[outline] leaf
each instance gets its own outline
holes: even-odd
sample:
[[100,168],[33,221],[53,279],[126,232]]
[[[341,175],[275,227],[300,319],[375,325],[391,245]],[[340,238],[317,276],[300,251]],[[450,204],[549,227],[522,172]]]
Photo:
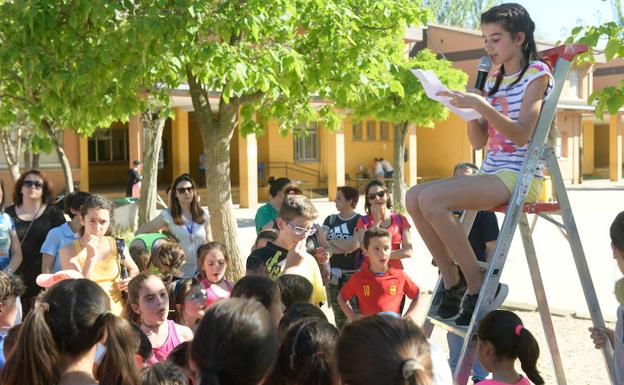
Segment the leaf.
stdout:
[[622,42],[615,38],[610,38],[605,48],[605,55],[608,61],[614,58],[618,53],[622,45]]

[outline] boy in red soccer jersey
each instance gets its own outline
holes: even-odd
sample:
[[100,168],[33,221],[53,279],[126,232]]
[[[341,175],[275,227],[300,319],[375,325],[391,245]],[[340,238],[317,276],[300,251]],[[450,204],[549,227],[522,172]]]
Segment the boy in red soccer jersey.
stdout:
[[[388,265],[391,251],[391,236],[387,230],[380,228],[372,228],[364,233],[363,245],[364,254],[370,259],[370,265],[355,273],[344,286],[337,298],[340,306],[350,322],[365,316],[372,315],[383,312],[393,312],[399,314],[403,296],[406,295],[413,300],[403,317],[412,317],[415,312],[419,294],[419,288],[407,275],[403,270],[393,268]],[[356,296],[361,314],[356,314],[348,301]]]

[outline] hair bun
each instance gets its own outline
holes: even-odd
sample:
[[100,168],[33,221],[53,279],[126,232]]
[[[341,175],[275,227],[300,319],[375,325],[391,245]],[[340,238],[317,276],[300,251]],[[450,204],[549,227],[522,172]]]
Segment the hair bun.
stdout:
[[276,181],[274,177],[272,176],[270,176],[267,181],[270,185],[271,185],[275,184],[275,180]]

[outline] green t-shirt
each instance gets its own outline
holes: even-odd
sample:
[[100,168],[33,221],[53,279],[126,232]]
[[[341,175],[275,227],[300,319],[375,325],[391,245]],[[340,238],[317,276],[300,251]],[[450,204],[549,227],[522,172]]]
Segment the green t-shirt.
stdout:
[[153,247],[155,241],[159,239],[167,239],[167,236],[166,236],[161,233],[147,233],[143,234],[140,234],[135,237],[130,243],[131,246],[136,240],[138,240],[142,241],[145,246],[145,249],[149,251],[150,255],[151,255]]
[[275,221],[278,217],[278,212],[270,203],[266,203],[266,204],[262,206],[258,209],[256,213],[255,220],[256,232],[259,233],[265,225],[272,221]]

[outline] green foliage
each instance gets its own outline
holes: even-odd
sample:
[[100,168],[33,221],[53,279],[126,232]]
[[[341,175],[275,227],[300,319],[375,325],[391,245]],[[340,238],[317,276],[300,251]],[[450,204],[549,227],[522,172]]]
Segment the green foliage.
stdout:
[[424,0],[423,5],[431,10],[434,16],[435,23],[443,25],[447,25],[473,29],[479,28],[480,24],[480,17],[482,13],[493,6],[501,3],[501,0]]
[[[588,52],[581,55],[577,58],[577,63],[595,63],[596,47],[600,41],[605,40],[607,41],[604,51],[604,55],[608,61],[618,58],[624,58],[624,26],[615,22],[608,22],[598,26],[579,26],[573,29],[571,35],[566,41],[566,43],[586,44],[589,48]],[[624,80],[621,80],[617,85],[603,88],[592,93],[589,97],[588,104],[596,103],[596,115],[603,120],[605,112],[615,114],[624,104]]]
[[380,87],[374,92],[358,93],[359,98],[351,106],[356,116],[363,117],[373,116],[379,120],[394,122],[407,122],[426,127],[433,127],[435,121],[443,120],[447,117],[448,111],[442,104],[427,97],[420,81],[409,70],[413,69],[433,70],[444,85],[451,89],[463,89],[469,76],[459,69],[454,69],[449,61],[437,59],[435,54],[426,48],[419,52],[414,58],[402,60],[392,66],[390,70],[391,78],[384,87]]

